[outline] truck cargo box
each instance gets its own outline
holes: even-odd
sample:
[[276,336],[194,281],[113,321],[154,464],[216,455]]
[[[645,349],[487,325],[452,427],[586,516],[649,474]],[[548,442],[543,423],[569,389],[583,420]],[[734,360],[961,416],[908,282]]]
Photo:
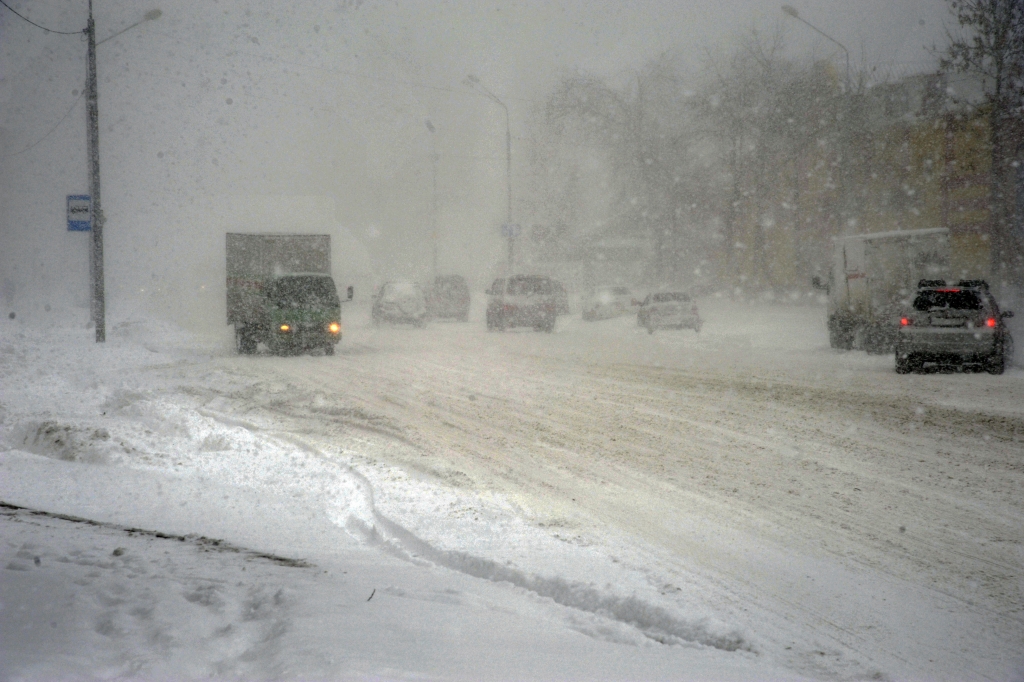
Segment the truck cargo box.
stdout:
[[227,303],[227,323],[232,324],[246,324],[256,319],[263,307],[263,288],[267,282],[282,275],[307,273],[330,274],[330,235],[274,234],[255,234],[227,233],[226,238]]

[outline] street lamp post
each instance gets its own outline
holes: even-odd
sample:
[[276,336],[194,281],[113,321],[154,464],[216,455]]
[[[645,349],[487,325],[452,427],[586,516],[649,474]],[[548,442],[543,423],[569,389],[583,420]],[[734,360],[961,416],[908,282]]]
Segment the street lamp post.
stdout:
[[845,63],[846,67],[845,84],[848,93],[851,87],[850,78],[850,62],[849,51],[844,45],[809,22],[799,16],[799,12],[793,7],[789,5],[782,5],[781,10],[789,16],[800,21],[842,49],[845,55]]
[[151,10],[145,14],[143,19],[125,28],[97,43],[96,39],[92,5],[92,0],[88,1],[89,16],[85,32],[88,40],[87,77],[87,104],[88,150],[90,177],[90,190],[92,206],[91,217],[92,222],[91,229],[90,270],[92,285],[92,298],[91,313],[95,328],[95,342],[105,342],[105,301],[103,239],[103,229],[105,220],[101,206],[101,196],[99,144],[98,89],[97,83],[96,46],[146,21],[158,19],[162,12],[158,9]]
[[435,128],[429,119],[424,122],[430,134],[432,154],[431,153],[432,169],[432,259],[433,274],[435,281],[439,274],[438,243],[439,239],[437,219],[438,198],[437,193],[437,170],[438,156],[436,146]]
[[509,111],[507,106],[492,92],[485,87],[475,75],[469,74],[464,81],[464,84],[476,90],[500,106],[504,109],[506,128],[506,170],[507,192],[507,217],[506,228],[508,243],[508,270],[510,276],[513,270],[514,256],[515,233],[512,220],[512,190],[511,167],[511,140]]

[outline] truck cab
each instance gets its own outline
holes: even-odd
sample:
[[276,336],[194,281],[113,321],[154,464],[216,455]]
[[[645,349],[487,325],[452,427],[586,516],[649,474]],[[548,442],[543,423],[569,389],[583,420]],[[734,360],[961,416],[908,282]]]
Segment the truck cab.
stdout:
[[327,354],[333,354],[333,348],[341,338],[341,309],[340,300],[333,280],[330,275],[315,273],[296,273],[278,277],[269,282],[265,290],[267,327],[269,332],[266,338],[271,351],[280,354],[322,347]]

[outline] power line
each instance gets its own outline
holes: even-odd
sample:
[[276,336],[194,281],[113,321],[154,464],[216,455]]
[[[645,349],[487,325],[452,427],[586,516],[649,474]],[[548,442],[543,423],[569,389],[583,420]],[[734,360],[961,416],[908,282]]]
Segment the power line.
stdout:
[[4,0],[0,0],[0,5],[2,5],[14,14],[23,20],[32,25],[47,32],[63,35],[78,35],[84,33],[84,29],[70,32],[60,31],[54,30],[41,25],[29,19],[15,10]]
[[[63,117],[44,135],[38,140],[27,147],[17,152],[1,157],[0,160],[8,159],[27,152],[36,146],[40,144],[52,134],[67,119],[83,96],[84,91],[77,97]],[[0,0],[1,4],[4,0]]]

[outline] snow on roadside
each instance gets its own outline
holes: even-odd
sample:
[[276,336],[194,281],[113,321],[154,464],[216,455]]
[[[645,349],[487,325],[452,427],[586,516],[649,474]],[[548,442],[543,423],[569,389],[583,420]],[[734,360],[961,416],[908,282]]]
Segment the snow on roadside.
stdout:
[[[759,655],[751,637],[701,614],[684,614],[636,595],[643,581],[611,586],[625,574],[599,576],[605,585],[562,577],[576,560],[592,567],[609,563],[592,549],[555,542],[515,519],[515,510],[501,500],[480,500],[391,472],[374,482],[391,481],[396,490],[376,489],[364,473],[289,434],[269,432],[195,400],[188,382],[175,383],[175,369],[194,369],[225,350],[202,344],[170,326],[138,321],[113,326],[106,345],[94,345],[85,330],[39,332],[14,323],[0,329],[0,500],[12,506],[3,509],[4,542],[1,549],[2,678],[40,679],[88,671],[84,677],[224,676],[357,678],[365,674],[391,678],[413,673],[448,679],[526,678],[735,678],[788,677]],[[380,513],[375,494],[449,506],[458,505],[491,515],[489,524],[462,524],[442,547]],[[543,576],[475,551],[497,539],[520,549],[546,543],[550,559]],[[378,587],[378,599],[416,607],[384,624],[376,616],[356,617],[348,610]],[[443,513],[425,525],[435,536],[452,517]],[[386,651],[367,641],[367,631],[397,646]],[[363,584],[358,601],[342,587]],[[299,563],[283,566],[266,555]],[[91,523],[51,515],[73,515]]]

